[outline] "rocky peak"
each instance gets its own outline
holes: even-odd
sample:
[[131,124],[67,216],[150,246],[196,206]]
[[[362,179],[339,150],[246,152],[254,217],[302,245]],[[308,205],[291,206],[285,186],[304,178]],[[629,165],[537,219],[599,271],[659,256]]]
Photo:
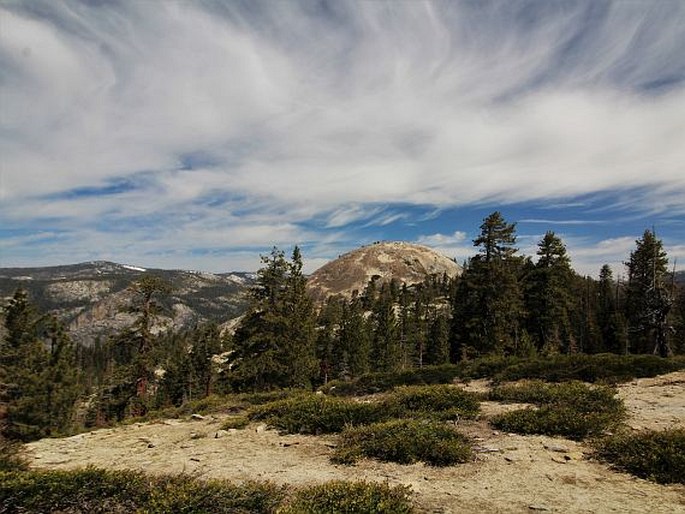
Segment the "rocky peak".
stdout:
[[349,297],[355,290],[362,292],[370,280],[375,277],[380,284],[395,279],[401,283],[414,284],[424,281],[427,276],[434,275],[454,277],[460,275],[461,267],[451,259],[426,246],[402,242],[382,242],[362,247],[343,255],[321,267],[311,275],[308,281],[308,288],[315,301],[323,301],[328,296],[337,294]]

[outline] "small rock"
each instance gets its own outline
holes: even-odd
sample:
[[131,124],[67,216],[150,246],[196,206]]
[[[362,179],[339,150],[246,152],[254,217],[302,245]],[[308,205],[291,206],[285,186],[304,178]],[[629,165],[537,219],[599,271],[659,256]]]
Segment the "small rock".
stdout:
[[267,426],[264,424],[259,424],[255,429],[256,433],[262,433],[266,431],[267,430]]
[[546,507],[548,506],[540,505],[530,505],[529,508],[530,510],[537,511],[550,511],[550,508]]
[[567,456],[561,457],[554,456],[551,460],[554,462],[559,463],[566,464],[570,459],[567,458]]
[[155,444],[153,443],[148,443],[147,448],[155,448]]
[[191,457],[190,460],[190,461],[199,462],[200,462],[200,459],[195,457]]
[[191,417],[192,420],[197,420],[199,421],[207,419],[203,416],[199,414],[192,414]]
[[504,457],[505,461],[510,462],[517,462],[521,460],[517,457],[513,456],[506,456]]
[[547,445],[543,445],[544,448],[548,450],[553,452],[564,453],[568,453],[569,449],[563,446],[551,444]]
[[230,434],[230,432],[226,430],[218,430],[215,434],[215,436],[214,436],[216,439],[224,437]]

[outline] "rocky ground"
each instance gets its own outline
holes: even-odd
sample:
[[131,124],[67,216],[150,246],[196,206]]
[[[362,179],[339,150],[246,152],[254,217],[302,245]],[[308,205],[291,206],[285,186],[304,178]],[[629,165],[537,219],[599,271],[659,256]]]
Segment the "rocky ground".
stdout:
[[[494,431],[487,425],[487,417],[509,407],[486,401],[481,420],[460,423],[461,429],[475,439],[478,453],[476,461],[448,468],[435,468],[419,464],[407,466],[366,460],[354,466],[333,465],[328,461],[336,440],[335,436],[280,435],[262,425],[251,425],[245,430],[220,431],[221,416],[189,421],[172,420],[100,430],[62,439],[45,439],[28,445],[32,466],[38,468],[65,469],[90,465],[110,468],[142,470],[153,473],[185,473],[204,478],[223,478],[235,481],[255,479],[294,484],[310,484],[334,479],[387,481],[411,486],[418,509],[428,513],[485,513],[551,512],[566,513],[685,513],[685,486],[656,484],[611,470],[607,465],[591,460],[587,445],[563,439],[543,436],[521,436]],[[620,386],[619,393],[630,413],[629,425],[636,429],[660,429],[685,426],[685,372],[677,372],[651,379],[642,379]],[[471,383],[469,388],[483,389],[484,383]]]

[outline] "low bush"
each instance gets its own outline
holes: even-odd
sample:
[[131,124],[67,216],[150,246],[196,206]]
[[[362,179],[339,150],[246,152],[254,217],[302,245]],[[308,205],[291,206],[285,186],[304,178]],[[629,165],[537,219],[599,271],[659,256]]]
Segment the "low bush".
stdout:
[[387,483],[335,481],[298,490],[288,507],[284,510],[284,514],[365,514],[369,513],[384,514],[409,514],[414,512],[410,499],[410,488],[405,486],[390,487]]
[[685,359],[678,357],[665,359],[654,355],[627,355],[605,354],[590,355],[586,354],[575,354],[571,355],[559,355],[543,358],[538,358],[513,362],[491,376],[498,381],[511,381],[523,379],[540,379],[550,382],[560,382],[574,380],[589,382],[624,382],[636,378],[651,377],[685,368]]
[[140,473],[101,470],[89,468],[77,471],[33,471],[0,474],[0,505],[9,509],[7,513],[37,513],[65,511],[79,513],[91,512],[96,514],[134,512],[138,507],[146,504],[150,494],[149,487],[144,476]]
[[221,429],[225,430],[236,429],[242,429],[248,426],[250,422],[249,418],[246,416],[232,416],[227,418],[222,422]]
[[478,395],[450,385],[431,385],[429,386],[405,386],[394,389],[382,402],[384,410],[396,417],[427,417],[444,420],[451,420],[461,418],[473,418],[478,414],[480,407]]
[[472,455],[470,444],[466,437],[444,423],[422,420],[393,420],[366,426],[347,428],[340,436],[339,444],[334,453],[332,460],[337,463],[352,464],[362,457],[366,457],[403,464],[409,464],[419,461],[436,466],[445,466],[468,461]]
[[596,443],[595,454],[598,459],[609,463],[619,469],[643,478],[653,480],[659,483],[678,483],[685,484],[685,428],[661,431],[646,431],[638,433],[620,434],[605,438]]
[[522,409],[498,415],[492,421],[492,425],[499,430],[523,434],[542,434],[560,436],[575,440],[581,440],[602,435],[605,431],[616,426],[617,422],[615,416],[610,413],[581,412],[574,408],[562,406],[545,406],[538,409]]
[[654,355],[580,354],[525,358],[510,356],[491,356],[439,366],[426,366],[421,368],[397,372],[369,373],[349,381],[335,380],[320,389],[327,394],[337,396],[359,396],[387,391],[399,386],[414,385],[448,384],[457,379],[465,380],[469,379],[488,378],[498,382],[525,379],[539,379],[551,382],[559,382],[575,380],[590,382],[624,382],[636,378],[651,377],[685,368],[685,357],[680,356],[665,359]]
[[366,424],[386,419],[389,414],[384,411],[379,403],[364,403],[346,399],[311,394],[278,401],[253,408],[248,415],[251,420],[262,420],[274,427],[285,432],[311,434],[340,432],[347,426]]
[[22,455],[22,447],[20,443],[6,439],[4,436],[0,435],[0,472],[7,471],[14,471],[27,469],[27,464]]
[[379,372],[364,374],[350,381],[335,380],[320,389],[325,393],[334,396],[360,396],[388,391],[398,386],[411,385],[420,385],[443,384],[451,383],[460,373],[460,367],[456,365],[443,365],[441,366],[430,366],[397,372]]
[[500,430],[525,434],[536,434],[559,435],[578,440],[599,436],[607,430],[614,428],[622,422],[625,416],[625,409],[622,401],[615,397],[615,389],[605,386],[591,386],[578,382],[570,382],[559,384],[548,384],[538,381],[527,381],[519,384],[496,387],[488,394],[491,400],[532,403],[539,406],[539,409],[528,408],[501,414],[491,420],[492,425]]
[[371,483],[337,482],[297,489],[265,482],[248,482],[236,485],[220,480],[200,481],[184,475],[154,477],[131,471],[112,471],[90,468],[80,470],[0,472],[0,512],[7,514],[41,514],[49,512],[61,512],[73,514],[128,514],[134,512],[141,514],[216,514],[229,512],[239,514],[281,512],[291,514],[337,513],[362,514],[371,512],[384,513],[412,513],[408,488]]

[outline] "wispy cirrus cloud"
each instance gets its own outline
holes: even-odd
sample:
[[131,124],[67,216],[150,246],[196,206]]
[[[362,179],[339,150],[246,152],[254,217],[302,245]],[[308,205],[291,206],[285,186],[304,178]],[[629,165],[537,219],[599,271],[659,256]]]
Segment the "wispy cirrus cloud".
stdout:
[[[305,244],[319,260],[355,245],[359,235],[411,222],[422,233],[437,233],[429,216],[421,221],[401,211],[406,205],[431,209],[538,202],[583,208],[577,197],[610,191],[615,193],[610,207],[652,220],[665,215],[682,221],[685,214],[685,31],[685,5],[678,2],[513,1],[509,2],[176,2],[160,3],[127,1],[96,4],[31,0],[0,6],[0,175],[0,219],[30,235],[54,231],[67,234],[73,251],[20,243],[3,237],[2,264],[35,263],[57,258],[71,261],[106,252],[112,258],[136,262],[136,251],[149,262],[195,262],[194,268],[225,269],[240,258],[257,248],[290,243]],[[602,224],[590,211],[586,219],[568,217],[555,225]],[[436,246],[464,251],[468,244],[435,240]]]

